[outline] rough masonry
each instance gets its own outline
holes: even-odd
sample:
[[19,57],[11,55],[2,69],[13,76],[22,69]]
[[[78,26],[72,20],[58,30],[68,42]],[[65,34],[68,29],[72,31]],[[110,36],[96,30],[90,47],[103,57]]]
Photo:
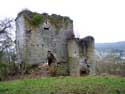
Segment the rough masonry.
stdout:
[[[94,38],[90,36],[87,37],[82,39],[75,38],[73,30],[73,22],[69,17],[65,17],[58,15],[55,14],[49,15],[46,13],[41,14],[27,10],[23,10],[23,11],[19,13],[16,19],[16,40],[17,58],[17,62],[20,63],[24,62],[30,64],[39,64],[48,62],[47,57],[48,51],[52,53],[56,60],[57,64],[57,74],[66,75],[70,74],[71,75],[80,75],[79,68],[79,62],[81,58],[86,57],[88,58],[90,64],[93,64],[94,60]],[[92,65],[92,70],[93,72],[94,68]]]

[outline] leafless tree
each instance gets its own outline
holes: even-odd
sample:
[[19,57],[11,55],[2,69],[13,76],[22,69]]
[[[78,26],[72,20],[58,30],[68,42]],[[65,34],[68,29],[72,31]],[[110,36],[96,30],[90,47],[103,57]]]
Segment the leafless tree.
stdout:
[[7,53],[8,61],[9,63],[10,61],[10,59],[9,50],[12,46],[14,42],[13,41],[11,35],[12,37],[12,33],[13,25],[14,20],[9,18],[5,18],[4,20],[0,20],[0,50],[1,52],[5,51]]
[[0,20],[0,34],[3,33],[8,33],[8,29],[12,28],[12,24],[13,20],[8,18],[3,19],[5,20]]

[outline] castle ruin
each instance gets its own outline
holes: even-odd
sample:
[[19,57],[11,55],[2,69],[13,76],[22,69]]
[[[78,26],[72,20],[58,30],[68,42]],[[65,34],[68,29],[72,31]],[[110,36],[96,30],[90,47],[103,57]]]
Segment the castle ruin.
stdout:
[[34,12],[32,12],[28,10],[23,10],[25,11],[20,12],[17,17],[16,20],[16,40],[17,58],[17,62],[20,63],[24,62],[30,64],[34,65],[35,64],[39,64],[48,62],[47,58],[48,52],[51,52],[55,59],[57,63],[57,74],[66,75],[79,76],[80,74],[79,69],[79,65],[80,59],[84,57],[86,58],[87,57],[91,68],[90,70],[90,74],[93,74],[95,70],[94,68],[95,64],[94,55],[94,38],[90,36],[83,38],[84,39],[75,38],[73,30],[73,22],[69,17],[65,17],[58,15],[54,15],[56,14],[49,15],[45,13],[41,14]]

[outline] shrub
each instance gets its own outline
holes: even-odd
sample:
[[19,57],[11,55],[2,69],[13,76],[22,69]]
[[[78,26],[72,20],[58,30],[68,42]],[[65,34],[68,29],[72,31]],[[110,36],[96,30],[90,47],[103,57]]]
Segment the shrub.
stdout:
[[42,22],[43,24],[44,19],[43,21],[43,16],[35,13],[32,14],[31,24],[35,26],[37,26],[41,24]]
[[99,75],[106,73],[106,74],[113,75],[125,76],[125,64],[124,63],[118,64],[113,63],[112,61],[112,63],[110,62],[105,63],[107,62],[100,63],[102,62],[96,64],[96,73]]
[[4,63],[5,62],[0,62],[0,80],[5,80],[7,78],[8,74],[8,64]]
[[17,74],[18,72],[18,68],[14,62],[9,63],[3,62],[0,61],[0,80],[6,80],[10,77]]
[[33,13],[29,15],[27,14],[24,16],[26,20],[26,25],[28,23],[30,25],[35,27],[38,26],[44,22],[44,16],[40,14],[34,13]]

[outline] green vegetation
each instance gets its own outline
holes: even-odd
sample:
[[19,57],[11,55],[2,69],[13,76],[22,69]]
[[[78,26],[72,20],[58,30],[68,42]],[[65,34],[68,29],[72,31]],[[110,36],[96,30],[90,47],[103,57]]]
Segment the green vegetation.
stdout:
[[0,80],[6,79],[8,72],[8,64],[6,63],[4,63],[0,61]]
[[[5,53],[2,51],[0,51],[0,81],[7,80],[10,75],[12,76],[13,75],[17,73],[17,69],[18,70],[16,65],[14,61],[8,62],[8,61],[3,59],[2,57],[5,57]],[[14,56],[13,57],[14,59]]]
[[44,22],[44,17],[42,15],[35,13],[32,14],[31,24],[35,26],[37,26]]
[[11,76],[17,73],[17,69],[18,71],[17,67],[14,62],[9,63],[1,61],[0,62],[0,81],[3,80],[7,80],[9,76]]
[[7,69],[8,67],[7,63],[4,63],[2,59],[2,57],[4,54],[1,50],[0,53],[0,80],[2,80],[6,78],[8,73]]
[[30,25],[34,26],[34,27],[38,26],[44,22],[44,20],[45,20],[43,15],[36,13],[32,13],[29,15],[25,15],[25,17]]
[[58,75],[68,75],[69,71],[68,72],[69,68],[67,63],[67,66],[65,63],[63,64],[58,65],[56,73]]
[[5,82],[0,82],[0,94],[125,94],[125,78],[119,77],[105,77],[93,76],[89,76],[87,77],[54,77],[38,79],[30,80],[20,80]]
[[65,17],[58,15],[55,14],[49,15],[45,13],[41,14],[29,11],[30,10],[24,10],[17,15],[22,15],[20,14],[24,13],[24,15],[27,20],[26,24],[28,21],[28,24],[32,25],[34,27],[38,26],[44,22],[47,17],[49,21],[55,28],[56,30],[55,31],[57,34],[62,27],[68,28],[67,27],[70,22],[72,23],[72,19],[71,21],[69,17]]

